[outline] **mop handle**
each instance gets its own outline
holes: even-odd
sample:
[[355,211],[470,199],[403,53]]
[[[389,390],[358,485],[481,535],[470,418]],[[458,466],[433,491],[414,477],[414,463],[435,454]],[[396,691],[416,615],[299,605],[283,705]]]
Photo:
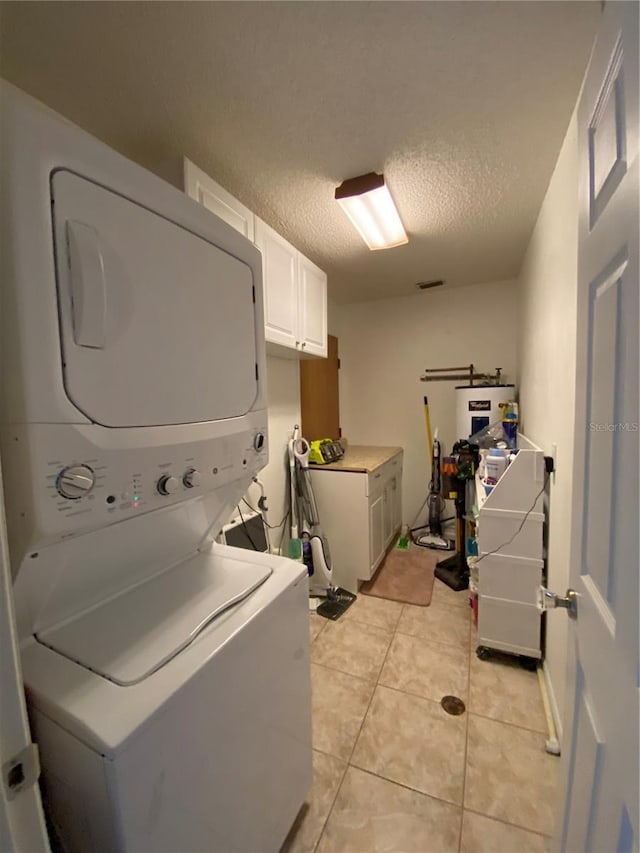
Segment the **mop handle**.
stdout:
[[433,438],[430,420],[429,408],[428,404],[428,400],[427,396],[424,396],[424,403],[425,417],[429,454],[431,454],[433,450]]

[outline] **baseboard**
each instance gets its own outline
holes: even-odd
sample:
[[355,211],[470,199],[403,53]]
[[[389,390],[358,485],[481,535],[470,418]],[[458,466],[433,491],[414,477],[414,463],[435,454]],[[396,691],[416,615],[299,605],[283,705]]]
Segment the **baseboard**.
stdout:
[[563,741],[562,732],[562,720],[561,720],[554,691],[547,664],[545,660],[542,669],[548,698],[552,716],[556,731],[558,741],[561,746]]

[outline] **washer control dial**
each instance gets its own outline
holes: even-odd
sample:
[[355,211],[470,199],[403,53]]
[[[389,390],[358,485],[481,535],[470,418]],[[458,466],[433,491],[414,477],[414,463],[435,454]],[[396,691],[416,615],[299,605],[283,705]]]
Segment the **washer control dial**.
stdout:
[[167,496],[176,493],[180,486],[179,480],[175,477],[170,475],[164,475],[157,481],[157,489],[160,494]]
[[201,483],[201,475],[199,471],[195,469],[190,469],[183,475],[183,483],[185,487],[189,488],[198,487]]
[[57,480],[57,488],[60,495],[65,498],[70,499],[79,499],[88,494],[92,489],[95,483],[95,475],[90,467],[83,465],[74,465],[64,468],[60,473]]

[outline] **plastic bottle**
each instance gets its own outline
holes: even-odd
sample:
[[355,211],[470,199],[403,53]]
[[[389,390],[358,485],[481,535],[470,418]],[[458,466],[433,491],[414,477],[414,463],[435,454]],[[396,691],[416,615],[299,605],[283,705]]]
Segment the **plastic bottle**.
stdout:
[[303,532],[302,537],[302,559],[307,568],[308,575],[312,577],[313,573],[312,551],[310,539],[308,533]]
[[509,449],[514,450],[517,448],[518,415],[516,411],[514,411],[506,413],[503,418],[502,423],[503,430],[508,444]]
[[507,466],[507,459],[504,451],[498,448],[491,448],[485,460],[485,479],[489,484],[496,483],[500,478],[504,472]]

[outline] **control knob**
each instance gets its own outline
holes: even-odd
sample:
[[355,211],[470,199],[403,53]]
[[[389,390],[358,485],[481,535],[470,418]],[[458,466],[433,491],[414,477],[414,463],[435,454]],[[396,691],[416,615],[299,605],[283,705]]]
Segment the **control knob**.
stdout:
[[184,474],[183,478],[183,482],[184,486],[188,488],[192,488],[200,485],[201,481],[201,475],[199,471],[195,469],[190,469]]
[[91,468],[85,465],[75,465],[64,468],[60,473],[57,480],[57,488],[60,495],[65,498],[70,499],[77,499],[81,498],[89,493],[95,484],[95,475]]
[[157,489],[160,494],[166,496],[176,493],[180,486],[179,480],[175,477],[170,475],[164,475],[157,481]]

